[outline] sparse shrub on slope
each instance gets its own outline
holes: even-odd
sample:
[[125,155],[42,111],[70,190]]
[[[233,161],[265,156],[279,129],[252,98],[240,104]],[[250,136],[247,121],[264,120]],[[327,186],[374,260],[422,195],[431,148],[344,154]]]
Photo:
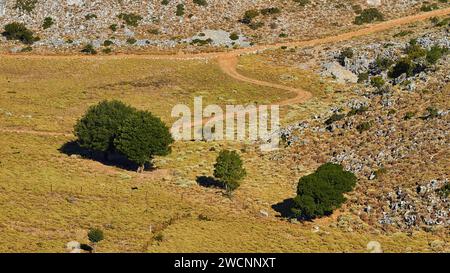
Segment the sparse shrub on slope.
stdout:
[[433,46],[426,54],[426,59],[429,64],[434,64],[441,58],[446,54],[448,53],[448,48],[441,47],[437,46]]
[[36,0],[17,0],[16,2],[15,9],[19,9],[20,11],[24,11],[30,13],[34,10],[38,1]]
[[208,4],[206,0],[193,0],[193,3],[197,4],[195,5],[203,6],[207,6]]
[[265,8],[260,11],[262,15],[271,15],[280,13],[282,11],[279,8],[275,7],[271,7],[269,8]]
[[176,15],[178,16],[182,16],[186,13],[185,12],[184,4],[178,4],[176,7]]
[[331,214],[336,209],[340,207],[346,200],[343,194],[352,190],[356,184],[356,177],[353,173],[343,170],[342,166],[330,163],[326,163],[320,167],[312,174],[300,178],[297,190],[297,195],[294,199],[294,206],[291,211],[298,217],[306,219],[311,219]]
[[124,21],[126,25],[136,27],[138,26],[140,20],[141,21],[143,19],[140,15],[132,13],[122,13],[118,15],[118,18]]
[[238,188],[241,180],[246,176],[246,172],[243,166],[243,163],[238,153],[234,151],[222,150],[216,160],[214,167],[214,176],[218,179],[225,185],[227,193],[231,196],[231,192]]
[[43,26],[42,24],[43,29],[47,29],[51,27],[54,23],[53,18],[49,17],[48,17],[44,18]]
[[146,111],[139,111],[132,114],[126,119],[124,121],[119,128],[117,136],[114,141],[115,147],[118,151],[126,156],[130,160],[139,165],[138,172],[143,172],[145,163],[150,163],[154,156],[163,156],[169,154],[171,151],[170,146],[174,141],[167,126],[157,117]]
[[402,58],[397,62],[393,68],[389,71],[388,76],[392,78],[397,78],[401,76],[402,74],[406,74],[407,76],[411,76],[413,73],[414,69],[414,65],[410,59],[408,58]]
[[347,48],[343,50],[342,50],[340,54],[337,59],[339,63],[343,66],[345,66],[345,59],[350,59],[354,56],[354,52],[353,51],[351,48]]
[[369,9],[365,9],[359,14],[361,15],[356,16],[354,22],[355,24],[360,25],[373,22],[380,21],[384,20],[384,17],[382,13],[376,8],[367,8]]
[[248,10],[245,12],[243,18],[239,21],[242,23],[247,24],[251,24],[253,19],[260,15],[259,11],[254,9],[250,10]]
[[82,53],[94,55],[98,53],[97,52],[93,45],[92,44],[88,44],[86,45],[85,45],[81,51]]
[[15,22],[7,24],[4,28],[4,32],[1,34],[9,40],[16,40],[20,41],[25,44],[33,44],[34,42],[39,40],[39,38],[34,36],[33,32],[27,28],[24,24],[16,22]]

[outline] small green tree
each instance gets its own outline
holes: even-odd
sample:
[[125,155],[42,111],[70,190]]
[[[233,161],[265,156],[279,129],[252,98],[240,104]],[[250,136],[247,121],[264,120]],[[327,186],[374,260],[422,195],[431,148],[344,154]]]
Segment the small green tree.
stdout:
[[232,192],[240,186],[240,182],[246,175],[246,171],[243,166],[243,163],[239,155],[236,151],[223,150],[219,154],[216,160],[214,167],[214,176],[218,179],[225,185],[227,193],[230,197]]
[[119,128],[117,138],[114,140],[115,148],[129,159],[139,165],[138,172],[143,172],[145,164],[151,162],[152,158],[157,155],[162,156],[169,154],[171,150],[170,146],[174,141],[167,126],[162,122],[160,118],[156,117],[149,112],[143,111],[139,111],[127,118]]
[[97,228],[91,228],[88,232],[88,238],[89,240],[92,244],[92,250],[96,251],[95,250],[95,248],[96,244],[104,239],[104,234],[102,230]]
[[116,137],[118,129],[122,124],[135,110],[131,107],[119,101],[114,100],[112,101],[102,101],[97,105],[90,107],[84,116],[79,120],[75,126],[74,131],[75,136],[77,136],[80,146],[86,148],[96,151],[104,152],[106,158],[108,153],[109,152],[114,151],[114,140]]

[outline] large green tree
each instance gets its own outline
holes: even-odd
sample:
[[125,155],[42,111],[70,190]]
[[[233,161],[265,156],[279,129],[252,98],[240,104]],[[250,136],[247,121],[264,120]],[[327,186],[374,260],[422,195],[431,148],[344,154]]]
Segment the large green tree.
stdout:
[[296,216],[311,219],[325,215],[331,214],[335,209],[339,208],[346,199],[342,194],[352,190],[356,183],[356,178],[353,173],[343,170],[343,166],[330,163],[326,163],[320,167],[312,174],[300,178],[297,190],[297,195],[294,199],[294,207],[291,209]]
[[240,182],[246,175],[246,171],[243,166],[243,163],[239,155],[236,151],[223,150],[219,154],[216,160],[214,167],[214,176],[218,179],[225,185],[228,196],[236,189],[240,186]]
[[130,160],[139,165],[138,172],[143,172],[145,164],[151,162],[154,156],[163,156],[169,154],[171,150],[170,146],[174,141],[167,126],[157,117],[146,111],[138,111],[127,118],[119,128],[117,137],[114,141],[115,146],[118,151],[126,156]]
[[103,101],[89,108],[85,115],[75,124],[74,132],[78,139],[79,146],[96,151],[104,152],[106,157],[109,152],[114,151],[114,140],[116,137],[119,128],[128,117],[136,111],[131,107],[117,100],[111,101]]

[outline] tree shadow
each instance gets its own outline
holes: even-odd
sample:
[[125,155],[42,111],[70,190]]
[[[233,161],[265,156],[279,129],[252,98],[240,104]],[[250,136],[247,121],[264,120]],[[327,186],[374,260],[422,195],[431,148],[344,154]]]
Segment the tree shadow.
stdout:
[[276,217],[288,218],[297,218],[291,209],[293,208],[295,204],[293,198],[289,198],[271,206],[272,208],[273,209],[280,214],[280,215]]
[[218,188],[223,189],[225,188],[223,183],[213,177],[209,176],[199,176],[196,178],[196,182],[201,186],[209,188]]
[[[136,171],[139,166],[135,163],[126,158],[125,156],[119,153],[109,153],[105,157],[105,153],[91,150],[84,148],[79,145],[77,141],[71,141],[64,144],[58,149],[60,152],[69,156],[76,155],[86,159],[94,160],[108,166],[112,166],[121,168],[130,171]],[[150,164],[146,164],[145,170],[153,170],[154,166]]]

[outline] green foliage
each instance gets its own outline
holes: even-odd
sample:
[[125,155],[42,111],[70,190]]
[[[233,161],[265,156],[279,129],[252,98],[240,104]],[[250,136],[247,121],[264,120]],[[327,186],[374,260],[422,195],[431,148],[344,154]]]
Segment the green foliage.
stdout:
[[98,53],[97,52],[93,45],[91,44],[87,44],[81,51],[82,53],[94,55]]
[[369,74],[366,72],[362,72],[364,73],[360,73],[358,76],[358,83],[363,83],[367,81],[368,81],[369,77]]
[[292,209],[293,213],[298,217],[302,217],[307,219],[311,219],[322,216],[331,214],[335,209],[339,208],[346,199],[343,195],[343,193],[350,192],[356,184],[356,177],[352,172],[344,171],[341,165],[326,163],[320,167],[312,174],[300,178],[297,189],[297,195],[294,199],[294,206]]
[[214,41],[210,38],[206,39],[205,40],[196,38],[195,40],[194,38],[191,42],[192,45],[197,45],[201,46],[210,44]]
[[161,3],[163,5],[168,5],[170,1],[168,0],[162,0]]
[[427,52],[426,49],[422,48],[421,46],[417,44],[416,39],[415,41],[414,39],[410,41],[410,45],[406,48],[405,52],[411,60],[415,60],[422,57],[426,56]]
[[368,109],[368,107],[364,106],[362,106],[358,108],[354,108],[350,110],[347,114],[347,116],[361,115],[361,114],[365,113]]
[[89,241],[93,243],[97,243],[103,240],[104,238],[104,236],[103,231],[97,228],[91,228],[88,233],[88,237]]
[[403,37],[409,35],[413,33],[413,31],[407,30],[409,31],[402,30],[404,31],[401,31],[397,33],[392,37],[396,38],[399,37]]
[[206,0],[193,0],[193,3],[197,4],[195,5],[203,6],[207,6],[208,4]]
[[280,13],[282,11],[277,7],[268,7],[270,8],[265,8],[260,10],[260,13],[263,15],[271,15]]
[[412,59],[406,58],[402,58],[397,62],[393,68],[389,71],[388,76],[392,78],[397,78],[403,74],[405,73],[407,76],[411,76],[413,73],[414,69],[414,65],[411,60]]
[[118,26],[117,24],[111,24],[109,27],[110,30],[114,32],[117,30]]
[[427,111],[426,115],[425,115],[421,118],[426,120],[428,119],[432,119],[435,118],[439,116],[439,111],[435,107],[429,106],[428,108],[427,106]]
[[389,69],[394,63],[391,59],[388,58],[378,57],[375,62],[378,68],[384,71],[385,70]]
[[251,24],[253,19],[260,15],[260,12],[258,10],[252,9],[253,10],[248,10],[245,12],[243,18],[239,21],[242,23],[250,25]]
[[443,47],[444,48],[442,48],[438,46],[433,46],[430,50],[426,52],[426,59],[429,64],[434,64],[448,52],[448,49]]
[[139,23],[139,21],[143,19],[140,15],[132,13],[122,13],[118,15],[118,18],[124,21],[126,25],[134,27],[137,27]]
[[448,198],[450,194],[450,183],[447,182],[444,186],[437,190],[438,193],[445,198]]
[[103,42],[103,46],[107,47],[113,45],[114,43],[110,40],[106,40]]
[[345,48],[345,49],[341,51],[340,55],[338,57],[338,61],[343,67],[345,64],[345,60],[346,58],[349,59],[353,57],[354,55],[354,53],[352,49],[350,48]]
[[238,188],[242,179],[246,176],[246,171],[243,166],[243,163],[239,155],[236,151],[223,150],[219,154],[216,160],[214,167],[214,177],[220,180],[225,186],[228,193],[231,194],[231,192]]
[[230,34],[229,38],[234,41],[234,40],[238,40],[239,39],[239,35],[236,33],[234,32]]
[[438,9],[439,9],[439,7],[436,3],[430,4],[425,3],[421,6],[420,10],[424,12],[427,12],[432,11]]
[[31,13],[35,8],[38,1],[39,0],[17,0],[16,2],[15,9],[19,9],[21,11],[25,11],[29,13]]
[[114,100],[112,101],[103,101],[96,105],[89,108],[85,114],[77,123],[74,128],[74,132],[80,146],[86,148],[96,151],[105,152],[114,151],[114,139],[116,138],[119,128],[123,123],[135,110],[119,101]]
[[376,88],[379,88],[383,87],[385,83],[384,79],[380,76],[375,76],[377,77],[372,77],[371,80],[371,85]]
[[186,13],[185,12],[184,4],[178,4],[176,7],[176,16],[182,16]]
[[9,40],[16,40],[20,41],[25,44],[30,45],[28,44],[33,44],[34,42],[39,40],[39,38],[34,36],[33,32],[27,28],[24,24],[16,22],[15,22],[7,24],[4,28],[4,32],[1,34]]
[[133,45],[138,41],[134,38],[128,38],[126,41],[128,44]]
[[171,150],[170,146],[174,141],[167,126],[157,117],[146,111],[138,111],[128,116],[120,125],[118,130],[117,136],[114,140],[114,143],[116,150],[125,155],[130,160],[141,166],[138,171],[143,171],[144,164],[149,163],[155,155],[163,156],[169,154]]
[[404,118],[402,119],[407,120],[408,120],[412,119],[415,115],[417,113],[413,112],[409,111],[410,112],[406,112]]
[[105,54],[109,54],[113,51],[112,50],[111,48],[106,48],[102,49],[102,52]]
[[369,9],[365,9],[359,14],[361,15],[356,16],[355,20],[354,21],[355,24],[360,25],[367,23],[371,23],[377,21],[383,21],[384,19],[384,17],[382,13],[376,8],[367,8]]
[[51,17],[47,17],[44,19],[43,26],[42,24],[43,29],[47,29],[51,27],[54,23],[53,19]]
[[363,122],[358,125],[357,126],[356,128],[359,133],[361,133],[370,129],[373,125],[373,123],[371,122]]
[[92,19],[96,19],[97,17],[97,15],[95,14],[89,14],[85,15],[85,20],[87,20],[87,21]]
[[342,120],[345,116],[346,115],[334,113],[331,117],[326,120],[325,123],[326,125],[330,125],[337,121]]

